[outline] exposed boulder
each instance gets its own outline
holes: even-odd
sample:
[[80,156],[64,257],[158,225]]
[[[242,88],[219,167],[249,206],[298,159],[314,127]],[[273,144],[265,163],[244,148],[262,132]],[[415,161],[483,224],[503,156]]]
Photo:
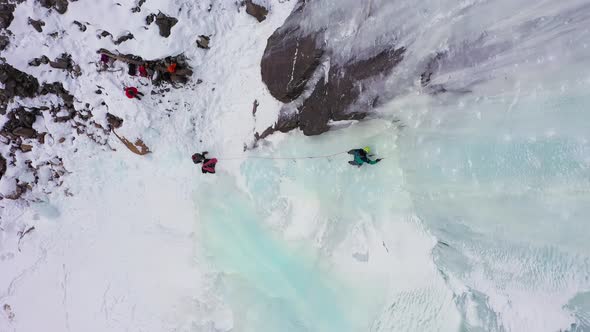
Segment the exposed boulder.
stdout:
[[178,19],[174,18],[175,17],[168,16],[161,12],[157,14],[151,14],[146,17],[146,24],[149,25],[155,21],[156,25],[158,26],[160,35],[166,38],[170,36],[171,32],[171,28],[178,23]]
[[255,3],[251,0],[245,0],[244,3],[246,7],[246,12],[250,15],[254,17],[259,21],[257,22],[261,22],[265,20],[268,14],[268,10],[266,7],[259,5]]
[[30,128],[19,127],[15,129],[12,132],[13,135],[25,138],[34,138],[37,136],[37,132],[34,129]]
[[73,25],[74,24],[81,30],[79,31],[85,32],[87,30],[87,26],[84,24],[78,21],[73,21]]
[[68,7],[68,1],[66,0],[56,0],[55,3],[54,7],[58,13],[63,14],[67,11]]
[[20,148],[22,152],[26,153],[32,151],[33,147],[32,145],[26,144],[21,144]]
[[196,42],[198,47],[204,49],[208,49],[210,48],[209,44],[210,42],[210,37],[205,35],[200,35],[198,40]]
[[43,27],[45,26],[45,22],[44,22],[41,20],[35,20],[29,17],[28,22],[28,24],[32,26],[36,31],[40,33],[43,32]]

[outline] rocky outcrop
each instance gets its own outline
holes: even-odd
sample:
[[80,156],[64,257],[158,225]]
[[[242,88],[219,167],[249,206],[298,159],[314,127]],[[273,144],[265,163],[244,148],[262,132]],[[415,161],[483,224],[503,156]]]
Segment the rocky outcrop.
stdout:
[[6,3],[6,1],[0,1],[0,51],[5,50],[8,46],[10,42],[10,35],[12,34],[8,29],[12,22],[14,18],[14,14],[13,13],[16,7],[14,4]]
[[73,61],[71,55],[67,53],[63,53],[61,56],[52,61],[46,56],[42,56],[34,59],[29,62],[29,65],[37,67],[43,64],[45,65],[47,64],[51,67],[57,69],[64,70],[70,73],[74,76],[81,76],[81,70],[79,66]]
[[259,21],[257,22],[263,22],[266,18],[268,14],[268,9],[265,7],[261,5],[255,3],[251,0],[244,0],[244,4],[246,7],[246,12],[250,15],[254,17]]
[[36,138],[38,134],[36,130],[32,128],[37,116],[41,115],[40,110],[33,110],[27,111],[24,107],[20,107],[8,113],[6,117],[8,121],[5,123],[0,132],[5,136],[15,138],[19,137],[26,138]]
[[38,80],[34,77],[18,70],[6,63],[0,63],[0,83],[4,84],[4,89],[0,89],[0,114],[5,114],[9,102],[15,97],[23,97],[23,98],[35,96],[38,92],[40,86]]
[[[59,82],[39,84],[36,78],[18,70],[6,63],[0,63],[0,83],[4,84],[5,88],[0,90],[0,104],[4,120],[0,128],[0,142],[3,148],[0,154],[0,175],[3,179],[3,190],[0,194],[0,199],[26,199],[28,192],[38,186],[42,187],[44,193],[50,192],[50,188],[58,188],[63,182],[63,178],[68,172],[63,166],[63,162],[59,156],[43,154],[36,154],[30,153],[48,141],[53,142],[57,141],[58,137],[52,137],[50,132],[39,132],[43,126],[36,127],[38,118],[43,117],[45,121],[51,120],[64,126],[65,131],[60,131],[60,135],[67,131],[71,135],[70,139],[74,140],[76,135],[81,136],[86,136],[98,144],[109,148],[108,143],[110,128],[103,128],[104,119],[94,120],[90,104],[76,104],[74,96]],[[7,111],[7,107],[15,97],[31,98],[26,102],[27,106],[19,106],[17,101],[12,109]],[[46,95],[54,95],[53,102],[48,105],[43,99],[39,100],[33,98]],[[7,171],[13,168],[18,168],[18,172]],[[61,137],[58,142],[62,143],[66,140]],[[36,102],[40,103],[39,106],[30,106]]]
[[125,33],[127,34],[122,35],[115,40],[114,39],[114,44],[117,45],[119,45],[124,42],[129,40],[134,39],[134,35],[130,33]]
[[39,4],[44,7],[49,9],[53,9],[57,11],[58,13],[63,14],[67,11],[68,7],[68,1],[66,0],[38,0]]
[[10,4],[6,3],[3,0],[3,3],[0,3],[0,29],[7,29],[13,21],[14,17],[13,13],[16,7],[14,4]]
[[[404,47],[386,46],[370,51],[374,54],[363,59],[352,58],[343,62],[330,61],[332,57],[331,51],[321,42],[324,38],[322,30],[305,35],[299,25],[305,14],[306,1],[300,0],[296,8],[283,25],[269,38],[261,63],[261,72],[262,78],[273,97],[284,103],[294,103],[298,109],[295,113],[291,107],[281,114],[277,123],[257,138],[263,138],[275,131],[285,132],[298,128],[306,135],[318,135],[329,130],[329,122],[333,120],[359,120],[365,118],[379,103],[379,96],[369,88],[372,83],[385,77],[402,61],[405,51]],[[330,64],[323,67],[323,63]]]

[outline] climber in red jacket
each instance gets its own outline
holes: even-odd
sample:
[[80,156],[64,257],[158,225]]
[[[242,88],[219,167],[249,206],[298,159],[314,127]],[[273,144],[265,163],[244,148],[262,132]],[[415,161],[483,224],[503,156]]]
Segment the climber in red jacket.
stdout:
[[125,90],[125,94],[128,98],[132,99],[137,98],[135,99],[141,100],[141,96],[144,96],[144,94],[138,91],[138,89],[134,87],[126,87]]
[[206,173],[215,174],[215,167],[218,161],[216,158],[214,158],[210,159],[205,156],[209,153],[207,152],[204,152],[200,153],[195,153],[192,157],[193,162],[196,164],[202,163],[202,173]]

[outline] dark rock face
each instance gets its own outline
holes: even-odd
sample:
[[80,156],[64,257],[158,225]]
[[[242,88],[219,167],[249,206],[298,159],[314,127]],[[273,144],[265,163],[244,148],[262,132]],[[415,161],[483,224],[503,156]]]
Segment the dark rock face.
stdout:
[[9,27],[12,22],[14,18],[14,17],[13,13],[16,7],[14,4],[10,4],[6,3],[3,0],[3,3],[0,3],[0,29],[5,29]]
[[34,97],[37,93],[40,86],[38,81],[36,78],[18,70],[11,66],[3,62],[0,66],[0,83],[4,84],[4,89],[0,89],[0,114],[5,114],[8,103],[15,97]]
[[321,31],[306,35],[302,34],[299,23],[302,18],[306,1],[300,0],[298,5],[282,27],[277,30],[269,39],[261,63],[262,78],[273,97],[284,103],[296,102],[301,104],[295,113],[291,112],[280,114],[278,121],[272,129],[268,129],[258,137],[263,138],[275,131],[287,132],[300,127],[305,135],[318,135],[329,130],[328,123],[332,120],[360,120],[366,117],[378,103],[378,95],[368,88],[371,83],[388,75],[403,59],[405,48],[383,47],[374,55],[365,59],[352,58],[343,64],[333,63],[326,71],[321,64],[331,59],[330,51],[318,42],[324,39]]
[[268,14],[268,9],[263,6],[256,4],[251,0],[245,0],[244,3],[246,7],[246,12],[250,15],[254,17],[259,21],[257,22],[261,22],[265,20]]
[[[367,89],[367,80],[386,75],[402,60],[405,49],[401,48],[383,51],[377,55],[368,59],[350,63],[342,67],[333,67],[329,70],[327,83],[325,77],[318,82],[311,96],[307,98],[299,109],[299,126],[305,135],[318,135],[329,130],[327,123],[331,120],[362,120],[378,101],[378,96]],[[359,104],[359,111],[351,112],[346,110],[355,103]],[[364,98],[361,101],[361,94]]]
[[262,78],[272,95],[281,102],[288,103],[298,98],[303,92],[308,81],[321,63],[321,58],[324,53],[324,51],[316,46],[317,45],[315,36],[309,36],[299,37],[299,27],[288,27],[277,30],[269,39],[262,59],[261,68],[261,72]]
[[28,20],[28,24],[30,24],[36,31],[40,33],[43,32],[43,27],[45,26],[45,22],[44,22],[41,20],[36,20],[29,18]]

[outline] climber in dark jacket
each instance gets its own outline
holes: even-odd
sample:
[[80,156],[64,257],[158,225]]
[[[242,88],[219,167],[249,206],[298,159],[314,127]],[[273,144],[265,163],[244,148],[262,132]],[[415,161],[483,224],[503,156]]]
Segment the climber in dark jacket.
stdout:
[[137,65],[132,63],[129,63],[128,66],[128,74],[131,76],[136,76],[137,72]]
[[216,158],[214,158],[210,159],[205,156],[209,153],[205,151],[205,152],[193,154],[192,159],[195,164],[199,164],[202,163],[202,173],[206,173],[215,174],[215,167],[218,161]]
[[348,151],[348,154],[350,154],[354,156],[354,160],[353,161],[349,161],[349,164],[352,165],[360,167],[365,163],[372,165],[376,164],[382,160],[382,159],[371,160],[367,157],[371,157],[374,155],[370,155],[370,147],[366,147],[362,149],[355,149]]

